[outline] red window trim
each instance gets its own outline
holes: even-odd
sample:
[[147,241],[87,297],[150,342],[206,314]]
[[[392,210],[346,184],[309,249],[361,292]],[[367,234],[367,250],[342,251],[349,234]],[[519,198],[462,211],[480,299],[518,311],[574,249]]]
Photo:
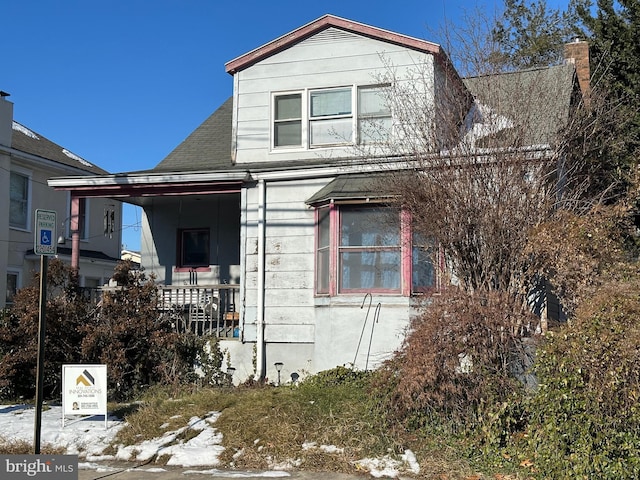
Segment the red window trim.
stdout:
[[[316,272],[314,289],[316,297],[329,297],[355,295],[359,295],[363,293],[371,293],[409,297],[413,295],[431,295],[441,293],[444,287],[443,278],[445,270],[444,259],[444,252],[438,247],[438,260],[435,266],[436,272],[435,285],[432,287],[418,288],[414,290],[412,279],[413,273],[412,252],[413,248],[412,233],[412,217],[409,211],[402,209],[400,213],[400,228],[401,284],[399,290],[381,289],[351,289],[339,291],[339,263],[340,243],[340,209],[338,204],[332,202],[327,205],[316,206],[315,262]],[[330,236],[329,247],[329,285],[328,292],[318,292],[318,246],[319,210],[329,207]],[[353,204],[346,203],[340,204],[348,207]]]

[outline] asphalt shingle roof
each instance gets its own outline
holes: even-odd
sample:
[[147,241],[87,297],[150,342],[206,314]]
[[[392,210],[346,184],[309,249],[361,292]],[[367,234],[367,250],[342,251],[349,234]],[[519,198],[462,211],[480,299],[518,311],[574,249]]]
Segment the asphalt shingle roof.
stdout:
[[107,171],[91,163],[61,146],[53,142],[42,135],[34,131],[15,121],[14,120],[11,141],[11,147],[16,150],[56,162],[60,164],[79,169],[92,174],[107,174]]
[[572,96],[576,93],[575,69],[573,65],[567,64],[556,66],[467,78],[463,80],[465,84],[477,101],[491,108],[493,112],[503,116],[515,123],[514,128],[519,128],[522,133],[522,146],[553,144],[556,135],[560,129],[566,125],[572,101]]
[[164,159],[153,170],[153,172],[219,170],[232,168],[231,150],[232,132],[232,113],[233,97],[227,100]]

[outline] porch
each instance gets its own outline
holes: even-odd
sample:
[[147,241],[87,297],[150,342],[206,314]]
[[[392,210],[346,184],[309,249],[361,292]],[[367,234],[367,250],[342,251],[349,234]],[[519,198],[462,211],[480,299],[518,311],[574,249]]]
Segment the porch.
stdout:
[[161,315],[169,319],[178,333],[190,332],[200,336],[207,335],[229,339],[240,339],[239,311],[236,307],[240,297],[239,292],[240,286],[236,284],[215,284],[213,285],[195,285],[181,286],[175,285],[159,286],[159,303],[158,308]]

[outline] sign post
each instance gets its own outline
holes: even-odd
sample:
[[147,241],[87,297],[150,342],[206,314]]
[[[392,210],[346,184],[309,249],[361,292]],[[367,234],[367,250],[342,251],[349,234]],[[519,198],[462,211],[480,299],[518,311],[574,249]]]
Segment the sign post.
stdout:
[[34,454],[40,454],[43,393],[44,361],[46,324],[46,296],[48,256],[57,254],[56,235],[56,211],[36,209],[34,249],[35,254],[41,255],[40,272],[39,322],[38,333],[38,346],[36,384],[36,411],[34,429]]

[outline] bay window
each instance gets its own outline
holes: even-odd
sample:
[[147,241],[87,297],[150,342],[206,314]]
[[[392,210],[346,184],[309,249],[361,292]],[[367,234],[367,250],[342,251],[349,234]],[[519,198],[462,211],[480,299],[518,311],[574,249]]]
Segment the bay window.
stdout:
[[400,292],[401,282],[400,226],[398,213],[384,208],[361,208],[346,207],[341,209],[340,216],[340,231],[338,247],[339,282],[339,291],[343,293],[369,291]]
[[358,294],[368,292],[386,294],[409,295],[413,293],[428,293],[438,291],[440,286],[441,266],[439,249],[433,247],[432,243],[411,232],[412,228],[407,213],[381,205],[369,205],[342,203],[334,203],[316,208],[316,295]]

